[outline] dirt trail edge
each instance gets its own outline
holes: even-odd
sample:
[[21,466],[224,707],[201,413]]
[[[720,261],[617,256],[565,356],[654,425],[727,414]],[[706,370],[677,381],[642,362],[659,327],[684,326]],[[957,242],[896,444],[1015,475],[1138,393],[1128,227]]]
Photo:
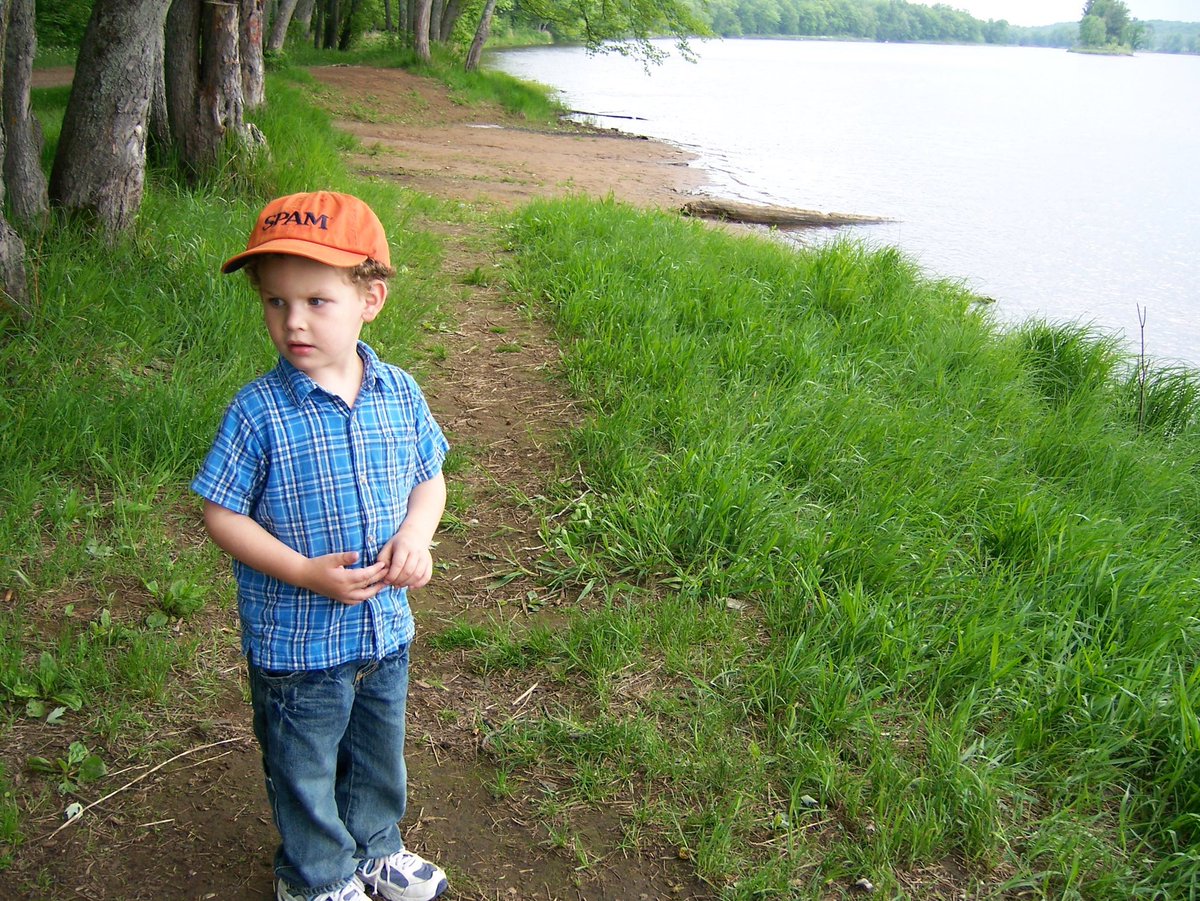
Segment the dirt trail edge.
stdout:
[[[522,313],[487,276],[495,269],[496,240],[469,215],[461,226],[432,223],[445,241],[445,274],[458,290],[450,331],[430,337],[445,350],[421,364],[423,385],[442,426],[472,460],[466,472],[456,474],[470,499],[466,527],[440,535],[434,584],[412,597],[420,634],[434,635],[453,619],[560,617],[564,599],[545,595],[535,582],[518,577],[497,588],[498,576],[529,567],[540,553],[536,514],[520,499],[536,497],[562,473],[555,442],[578,417],[571,399],[554,379],[559,352],[541,324]],[[404,829],[407,844],[446,866],[452,886],[447,898],[599,901],[714,898],[670,847],[622,850],[621,810],[634,800],[570,812],[570,842],[556,840],[537,803],[554,790],[552,773],[500,790],[486,750],[488,729],[515,716],[538,715],[546,689],[472,671],[457,652],[437,652],[419,639],[414,649],[408,730],[410,810]],[[220,681],[223,703],[172,739],[181,756],[155,770],[170,754],[108,779],[117,793],[56,834],[57,811],[45,811],[46,832],[30,834],[13,868],[0,874],[0,899],[182,900],[263,901],[272,898],[271,867],[275,842],[231,624],[228,641],[213,650],[213,678]],[[313,70],[322,100],[364,149],[349,160],[358,171],[484,211],[518,205],[536,197],[578,193],[676,209],[702,181],[683,150],[617,135],[533,131],[495,109],[456,105],[442,85],[395,70],[346,66]]]

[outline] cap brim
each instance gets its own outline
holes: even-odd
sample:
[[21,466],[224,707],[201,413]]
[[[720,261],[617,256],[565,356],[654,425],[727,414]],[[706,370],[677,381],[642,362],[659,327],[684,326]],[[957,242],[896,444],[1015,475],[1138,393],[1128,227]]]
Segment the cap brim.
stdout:
[[298,239],[281,238],[262,243],[253,248],[231,258],[222,265],[221,272],[227,274],[242,268],[251,258],[266,254],[280,254],[304,257],[330,266],[343,267],[353,267],[369,259],[366,254],[340,250]]

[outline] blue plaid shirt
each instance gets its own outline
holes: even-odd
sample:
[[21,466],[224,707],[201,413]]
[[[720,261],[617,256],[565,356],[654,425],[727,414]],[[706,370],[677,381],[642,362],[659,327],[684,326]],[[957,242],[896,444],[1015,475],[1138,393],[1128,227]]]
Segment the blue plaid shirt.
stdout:
[[[242,388],[231,403],[191,490],[219,506],[250,517],[285,544],[308,557],[358,550],[360,566],[369,565],[402,524],[413,487],[439,474],[448,446],[414,380],[404,370],[382,363],[366,344],[359,342],[359,353],[365,365],[362,387],[352,408],[281,358],[276,368]],[[358,660],[383,658],[411,640],[415,631],[405,589],[386,587],[367,603],[348,605],[277,580],[235,560],[243,650],[256,666],[277,671],[323,669]]]

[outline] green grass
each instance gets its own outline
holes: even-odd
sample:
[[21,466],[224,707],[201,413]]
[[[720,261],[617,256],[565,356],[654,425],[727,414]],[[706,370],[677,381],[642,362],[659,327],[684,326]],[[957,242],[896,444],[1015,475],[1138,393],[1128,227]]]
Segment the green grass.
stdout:
[[[950,860],[966,868],[973,891],[1027,890],[1055,897],[1191,896],[1200,878],[1197,584],[1200,573],[1193,546],[1200,522],[1195,374],[1151,371],[1140,389],[1134,365],[1111,344],[1076,328],[1036,322],[1002,335],[958,285],[928,280],[900,253],[845,243],[803,253],[608,203],[573,201],[530,206],[512,229],[514,289],[551,315],[568,350],[566,377],[593,410],[571,447],[587,487],[547,517],[545,576],[558,587],[641,585],[557,635],[472,634],[478,666],[534,668],[588,690],[584,698],[539,721],[514,721],[497,741],[503,766],[562,766],[580,801],[619,797],[629,784],[655,787],[653,813],[729,898],[821,894],[866,873],[886,893],[903,894],[913,878]],[[623,689],[634,675],[646,683],[633,696]]]
[[[198,503],[187,489],[231,396],[245,381],[272,365],[276,355],[262,326],[260,307],[245,278],[220,276],[219,263],[240,249],[266,197],[317,188],[354,191],[380,214],[400,264],[384,313],[364,334],[389,360],[412,365],[423,322],[438,318],[440,241],[414,223],[438,204],[385,183],[352,178],[340,158],[348,143],[305,98],[295,76],[285,72],[270,76],[270,105],[253,117],[270,142],[271,154],[247,169],[219,171],[198,188],[184,188],[168,164],[152,168],[136,227],[108,242],[62,220],[25,235],[32,292],[30,321],[0,320],[0,590],[7,594],[0,618],[0,735],[10,752],[0,758],[0,868],[11,858],[26,832],[22,817],[77,780],[28,771],[18,747],[44,747],[46,760],[71,762],[71,742],[95,751],[113,771],[158,745],[173,722],[195,714],[179,707],[182,696],[199,705],[221,688],[211,676],[236,650],[228,564],[199,531]],[[34,92],[35,111],[45,126],[49,166],[69,92],[51,88]]]

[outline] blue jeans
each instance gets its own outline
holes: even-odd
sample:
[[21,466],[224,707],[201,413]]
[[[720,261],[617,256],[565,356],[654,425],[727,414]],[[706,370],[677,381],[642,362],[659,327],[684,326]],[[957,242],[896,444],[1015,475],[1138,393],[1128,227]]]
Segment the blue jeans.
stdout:
[[406,808],[406,769],[404,761],[405,715],[408,681],[408,646],[382,660],[359,661],[324,670],[277,673],[249,666],[254,729],[262,751],[267,793],[281,841],[275,860],[275,874],[293,890],[311,896],[339,889],[352,878],[360,861],[389,856],[403,847],[398,825]]

